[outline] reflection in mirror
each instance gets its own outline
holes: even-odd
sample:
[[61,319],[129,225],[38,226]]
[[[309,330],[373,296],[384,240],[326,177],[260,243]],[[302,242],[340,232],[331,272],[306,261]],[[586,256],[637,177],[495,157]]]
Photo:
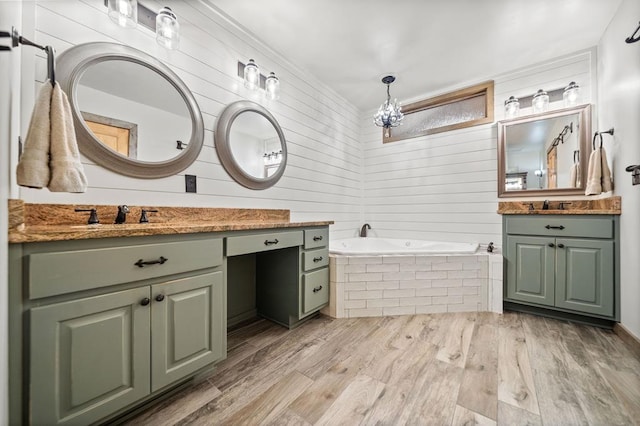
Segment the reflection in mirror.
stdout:
[[246,187],[253,189],[265,189],[274,185],[282,176],[286,167],[287,157],[286,142],[281,128],[273,115],[262,106],[252,101],[237,101],[227,106],[220,115],[216,128],[215,137],[215,147],[222,165],[232,178]]
[[231,127],[229,137],[232,142],[230,146],[233,157],[240,167],[248,174],[256,178],[266,178],[273,175],[277,170],[281,162],[282,145],[277,131],[265,116],[251,111],[245,111],[237,116]]
[[144,52],[128,46],[112,43],[97,42],[77,45],[65,50],[56,61],[56,76],[62,88],[69,96],[79,148],[81,153],[98,164],[118,173],[139,178],[156,178],[174,175],[188,167],[198,156],[203,145],[204,127],[201,112],[192,93],[182,80],[165,64]]
[[587,137],[590,133],[590,105],[503,121],[498,123],[499,146],[498,195],[502,197],[541,194],[572,194],[584,193],[584,183],[586,175],[586,161],[590,148]]
[[[127,157],[150,162],[166,161],[179,155],[181,151],[176,148],[176,140],[188,140],[191,130],[191,120],[186,104],[180,95],[165,78],[151,69],[132,62],[121,60],[106,60],[87,69],[79,80],[76,90],[77,103],[89,128],[101,142],[119,154]],[[137,130],[137,144],[130,143],[130,130],[134,125]],[[93,120],[87,120],[87,115],[93,116]],[[112,78],[117,75],[117,79]]]

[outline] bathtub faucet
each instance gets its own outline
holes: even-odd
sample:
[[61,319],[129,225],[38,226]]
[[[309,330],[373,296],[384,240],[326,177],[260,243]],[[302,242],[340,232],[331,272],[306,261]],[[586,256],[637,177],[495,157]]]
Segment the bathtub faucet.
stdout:
[[371,229],[371,226],[367,223],[365,223],[362,227],[360,231],[360,237],[367,237],[367,229]]

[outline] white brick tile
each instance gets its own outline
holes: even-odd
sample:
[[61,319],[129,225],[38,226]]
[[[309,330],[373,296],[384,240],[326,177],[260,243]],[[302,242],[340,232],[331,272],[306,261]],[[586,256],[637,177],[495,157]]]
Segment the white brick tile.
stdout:
[[388,263],[407,264],[411,264],[415,263],[415,256],[412,256],[403,255],[399,256],[384,256],[383,264],[384,263]]
[[367,308],[375,308],[390,307],[394,307],[399,306],[399,299],[395,298],[397,299],[385,299],[367,300],[366,302]]
[[349,312],[349,316],[350,318],[359,317],[369,317],[382,316],[383,312],[382,308],[367,308],[365,309],[351,309],[347,312]]
[[462,278],[462,279],[469,278],[479,278],[478,273],[478,271],[474,270],[459,270],[461,271],[456,270],[454,271],[447,271],[447,278],[453,279]]
[[380,264],[384,261],[382,256],[353,256],[348,258],[349,260],[349,264]]
[[396,290],[384,290],[383,295],[384,298],[405,298],[414,297],[415,295],[415,289],[400,289]]
[[416,272],[415,273],[415,279],[420,280],[446,279],[447,277],[447,271],[418,271]]
[[465,278],[467,279],[463,279],[463,286],[474,286],[481,287],[487,285],[487,281],[489,281],[485,278]]
[[416,297],[429,296],[446,296],[447,294],[447,288],[426,288],[424,289],[416,289]]
[[394,281],[411,280],[415,280],[416,277],[414,272],[385,272],[387,273],[383,273],[383,275],[382,280],[387,281]]
[[415,263],[417,264],[400,264],[400,271],[431,271],[431,264],[421,264]]
[[478,310],[478,304],[465,304],[453,305],[449,304],[451,305],[447,305],[447,311],[450,312],[477,312]]
[[370,264],[366,265],[366,272],[374,273],[375,272],[399,272],[400,268],[400,264]]
[[475,262],[473,263],[463,263],[463,270],[467,271],[469,270],[478,271],[482,269],[483,265],[486,265],[486,263]]
[[344,289],[347,291],[359,291],[366,290],[366,282],[346,282],[348,283],[344,283]]
[[462,279],[445,279],[443,280],[432,280],[432,287],[460,287],[464,284]]
[[348,264],[349,260],[349,258],[345,256],[337,256],[333,257],[333,256],[329,259],[335,259],[334,261],[336,265],[343,265]]
[[405,281],[400,281],[399,284],[399,288],[405,289],[410,288],[418,289],[421,288],[430,288],[431,286],[431,280],[407,280]]
[[348,281],[350,282],[369,281],[382,281],[382,273],[358,273],[356,274],[348,274]]
[[444,256],[416,256],[415,259],[415,263],[420,264],[426,264],[445,263],[446,261],[446,257]]
[[446,271],[453,270],[463,270],[462,265],[464,265],[460,262],[452,263],[454,262],[449,262],[445,263],[432,264],[432,269],[433,271],[437,271],[446,270]]
[[367,269],[367,265],[365,264],[347,264],[349,265],[344,265],[344,269],[345,273],[350,274],[360,273],[364,273],[368,272]]
[[350,300],[361,299],[381,299],[382,297],[382,291],[352,291],[348,292],[348,299]]
[[349,265],[334,265],[329,267],[330,273],[330,280],[335,282],[340,281],[342,282],[345,281],[345,272],[344,268]]
[[404,307],[387,307],[383,308],[383,313],[385,316],[388,315],[410,315],[415,314],[415,306],[406,306]]
[[466,304],[473,304],[473,303],[477,304],[481,304],[482,302],[482,297],[479,295],[464,295],[463,298],[463,303]]
[[383,290],[396,289],[400,288],[400,282],[398,281],[375,281],[373,282],[366,282],[366,289],[369,290]]
[[479,259],[478,260],[479,256],[474,255],[468,256],[470,255],[454,255],[450,256],[447,256],[447,262],[450,263],[477,263]]
[[415,297],[411,298],[403,298],[399,299],[400,305],[401,306],[418,306],[431,305],[432,303],[432,298],[430,297]]
[[447,311],[447,305],[426,305],[422,306],[416,306],[415,308],[416,314],[442,313],[448,312]]
[[463,296],[459,295],[461,296],[449,296],[435,297],[435,295],[432,299],[432,303],[435,304],[443,304],[447,305],[452,304],[462,304],[463,302]]
[[479,293],[479,287],[449,287],[451,288],[447,288],[447,295],[478,295]]
[[346,300],[344,304],[345,309],[366,308],[367,306],[367,301],[365,300]]

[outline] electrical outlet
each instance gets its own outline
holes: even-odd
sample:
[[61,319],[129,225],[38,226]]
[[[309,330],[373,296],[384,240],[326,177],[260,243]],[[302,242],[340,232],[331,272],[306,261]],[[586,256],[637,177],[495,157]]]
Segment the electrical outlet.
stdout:
[[197,176],[195,175],[185,175],[185,189],[187,193],[196,193],[197,191]]

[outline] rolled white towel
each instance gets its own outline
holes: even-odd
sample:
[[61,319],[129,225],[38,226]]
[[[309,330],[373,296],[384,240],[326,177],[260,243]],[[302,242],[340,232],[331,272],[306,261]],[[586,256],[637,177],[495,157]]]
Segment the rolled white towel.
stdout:
[[602,191],[602,186],[601,182],[602,178],[601,159],[600,150],[596,148],[591,154],[589,159],[589,163],[587,181],[585,195],[599,195]]
[[51,178],[48,187],[51,192],[69,192],[74,193],[85,192],[87,187],[87,180],[80,159],[73,122],[73,118],[66,94],[62,90],[58,83],[54,88],[51,103],[51,156],[50,160]]
[[50,113],[52,93],[52,86],[48,80],[41,87],[35,103],[24,144],[24,148],[17,167],[16,174],[18,185],[40,189],[48,185],[50,178],[49,160],[50,148]]
[[578,179],[577,177],[578,163],[573,163],[570,169],[570,181],[569,185],[574,188],[578,187]]

